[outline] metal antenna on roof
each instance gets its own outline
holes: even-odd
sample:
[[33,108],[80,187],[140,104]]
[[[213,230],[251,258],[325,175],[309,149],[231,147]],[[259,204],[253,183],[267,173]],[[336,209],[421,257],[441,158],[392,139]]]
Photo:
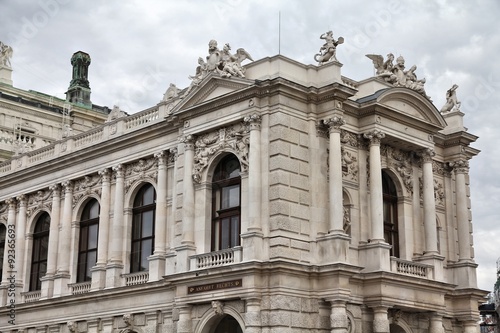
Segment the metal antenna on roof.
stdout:
[[280,47],[281,43],[281,13],[279,10],[279,23],[278,40],[278,45],[279,51],[278,49],[278,54],[281,55]]

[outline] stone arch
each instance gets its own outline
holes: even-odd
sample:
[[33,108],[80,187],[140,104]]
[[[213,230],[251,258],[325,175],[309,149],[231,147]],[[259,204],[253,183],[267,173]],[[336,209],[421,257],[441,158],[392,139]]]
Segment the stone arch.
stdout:
[[26,234],[32,235],[34,231],[35,226],[38,219],[43,213],[45,213],[49,214],[49,215],[52,220],[52,212],[43,207],[39,208],[35,209],[32,214],[32,217],[27,221]]
[[72,211],[73,216],[72,217],[72,221],[80,221],[81,219],[81,215],[86,204],[92,199],[96,199],[100,206],[101,206],[101,199],[97,194],[93,193],[91,193],[91,194],[83,196],[76,201],[75,207]]
[[413,331],[410,326],[406,321],[404,318],[399,317],[396,321],[394,318],[390,318],[389,323],[390,333],[413,333]]
[[395,170],[391,167],[386,167],[381,170],[384,172],[391,178],[395,185],[397,193],[398,198],[402,197],[407,196],[409,195],[408,191],[405,188],[403,184],[403,180],[397,171]]
[[156,194],[158,192],[157,190],[157,186],[156,182],[152,179],[148,177],[143,178],[145,179],[138,179],[132,182],[132,183],[129,188],[126,192],[124,196],[124,209],[130,209],[133,207],[133,203],[136,196],[140,189],[143,185],[148,184],[152,185],[155,190]]
[[238,160],[240,164],[240,168],[241,170],[240,174],[244,172],[245,163],[242,159],[240,155],[236,151],[229,148],[223,148],[209,158],[208,162],[208,166],[202,171],[201,183],[207,183],[207,184],[211,183],[214,171],[219,162],[225,157],[230,154],[234,155]]
[[224,305],[223,312],[225,314],[221,315],[216,314],[213,308],[209,308],[201,317],[193,331],[193,333],[213,333],[216,327],[225,316],[230,316],[235,319],[238,323],[240,327],[243,332],[245,331],[245,323],[243,318],[241,314],[233,307],[229,305]]

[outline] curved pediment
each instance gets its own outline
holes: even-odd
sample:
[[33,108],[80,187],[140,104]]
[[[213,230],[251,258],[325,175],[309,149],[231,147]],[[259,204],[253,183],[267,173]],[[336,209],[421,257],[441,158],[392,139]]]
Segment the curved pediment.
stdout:
[[375,94],[377,104],[385,106],[393,111],[427,123],[429,123],[439,128],[443,128],[447,125],[441,114],[429,99],[407,88],[399,87],[401,88],[392,88],[384,90],[381,94]]

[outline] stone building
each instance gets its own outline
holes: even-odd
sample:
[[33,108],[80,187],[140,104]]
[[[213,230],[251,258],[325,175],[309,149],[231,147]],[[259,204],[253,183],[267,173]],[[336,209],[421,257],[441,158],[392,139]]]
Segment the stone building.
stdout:
[[341,65],[335,57],[336,42],[328,41],[320,52],[320,65],[306,65],[280,55],[253,61],[243,48],[232,54],[227,43],[221,51],[212,40],[206,58],[201,57],[190,87],[180,90],[172,83],[159,104],[128,116],[114,108],[108,122],[80,134],[73,134],[32,152],[19,154],[0,165],[0,230],[4,251],[2,281],[0,288],[0,332],[41,333],[156,332],[197,333],[222,332],[313,332],[470,333],[478,331],[478,304],[486,293],[477,288],[472,237],[468,161],[480,152],[469,145],[478,138],[466,131],[454,90],[449,90],[449,105],[440,112],[424,92],[423,83],[404,71],[403,60],[380,62],[380,56],[371,56],[377,68],[377,76],[358,82],[341,76]]
[[[13,68],[0,64],[0,163],[14,156],[33,151],[49,145],[69,135],[76,135],[89,130],[105,122],[110,112],[108,108],[92,104],[90,100],[90,88],[88,80],[88,67],[91,58],[85,53],[80,51],[74,54],[71,61],[73,65],[73,75],[80,73],[80,77],[73,77],[65,100],[32,90],[26,91],[13,86],[12,76]],[[87,62],[84,67],[79,60],[84,57]],[[86,71],[76,71],[82,66]],[[80,97],[85,91],[85,99]]]

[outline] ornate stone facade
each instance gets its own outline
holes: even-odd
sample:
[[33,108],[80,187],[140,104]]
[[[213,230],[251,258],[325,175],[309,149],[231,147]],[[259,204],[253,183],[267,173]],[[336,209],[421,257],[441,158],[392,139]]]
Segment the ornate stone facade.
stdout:
[[[222,331],[261,332],[434,332],[457,333],[471,331],[477,320],[477,304],[485,294],[477,288],[471,231],[469,160],[479,153],[471,145],[477,137],[447,123],[448,116],[461,117],[462,112],[439,112],[422,90],[401,82],[402,63],[381,62],[378,77],[358,82],[341,76],[341,65],[330,48],[341,43],[327,32],[319,66],[304,65],[280,55],[242,64],[243,57],[252,60],[244,49],[232,54],[228,44],[221,50],[211,41],[207,58],[202,58],[189,87],[179,88],[172,82],[157,105],[128,116],[116,107],[103,125],[15,157],[0,166],[0,232],[14,240],[15,264],[3,260],[0,290],[0,318],[10,318],[10,304],[15,303],[15,322],[5,324],[0,319],[0,331],[70,333],[201,333]],[[10,248],[3,246],[4,258],[8,258]]]

